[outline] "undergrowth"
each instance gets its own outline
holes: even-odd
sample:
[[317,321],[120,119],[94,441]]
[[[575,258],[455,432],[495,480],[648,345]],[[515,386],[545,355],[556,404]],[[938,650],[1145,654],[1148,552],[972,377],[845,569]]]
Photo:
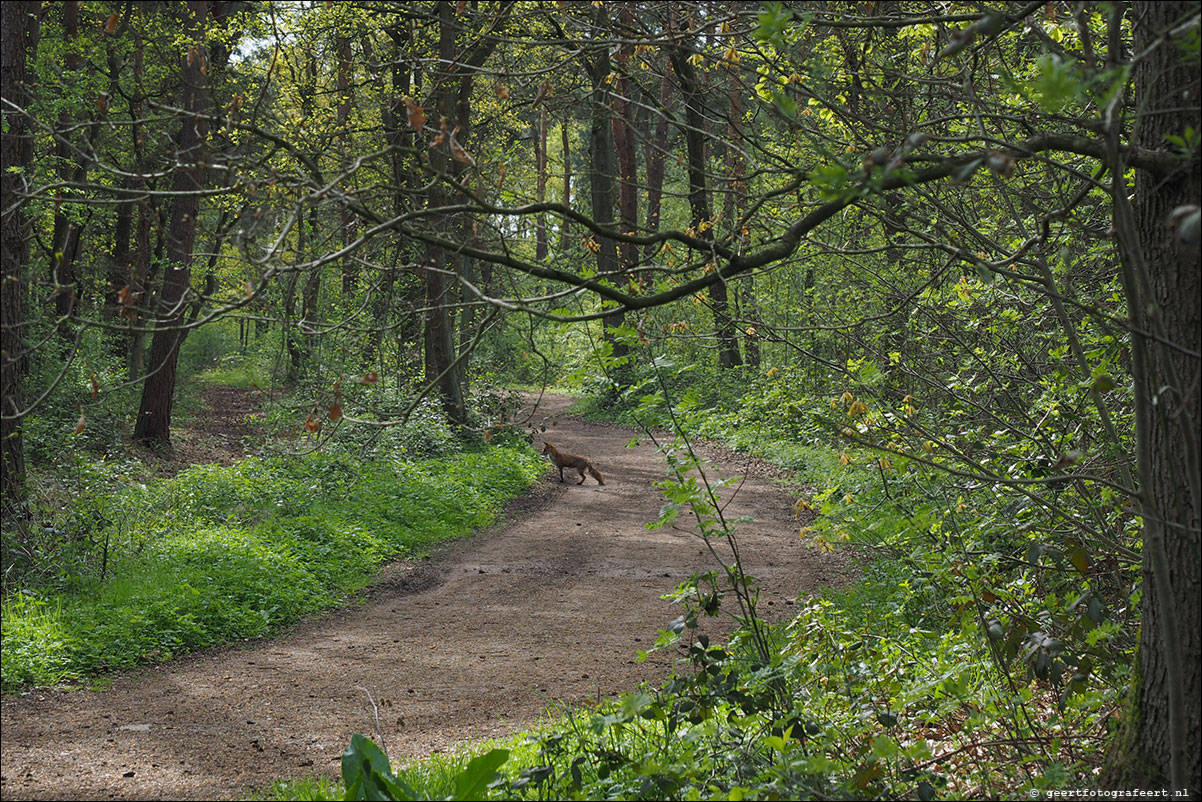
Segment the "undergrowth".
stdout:
[[527,446],[470,451],[439,459],[407,461],[380,459],[364,463],[352,455],[317,453],[304,458],[247,458],[231,466],[197,465],[169,479],[130,483],[114,477],[73,501],[59,518],[75,548],[57,553],[57,572],[42,572],[7,590],[3,602],[3,690],[75,680],[228,641],[261,636],[334,605],[369,582],[377,565],[396,556],[421,556],[437,543],[462,536],[492,521],[505,501],[523,491],[538,476],[543,464]]
[[[763,390],[726,407],[686,388],[672,409],[655,393],[637,397],[618,419],[657,427],[682,422],[685,430],[752,452],[797,472],[799,534],[817,549],[855,548],[869,560],[858,583],[804,599],[794,619],[753,637],[745,626],[725,645],[694,634],[695,619],[731,602],[729,590],[718,599],[680,588],[671,596],[698,600],[656,644],[677,654],[677,671],[665,684],[638,688],[601,708],[564,711],[560,721],[526,733],[522,742],[536,748],[512,753],[496,774],[488,799],[652,799],[941,798],[1014,797],[1085,785],[1101,765],[1111,715],[1121,702],[1133,643],[1129,609],[1137,602],[1131,564],[1099,568],[1062,543],[1051,543],[1034,512],[982,484],[896,452],[889,454],[817,433],[834,431],[856,400],[795,397],[786,405],[765,403]],[[412,798],[446,798],[445,788],[412,785]],[[604,417],[604,407],[586,400],[576,410]]]

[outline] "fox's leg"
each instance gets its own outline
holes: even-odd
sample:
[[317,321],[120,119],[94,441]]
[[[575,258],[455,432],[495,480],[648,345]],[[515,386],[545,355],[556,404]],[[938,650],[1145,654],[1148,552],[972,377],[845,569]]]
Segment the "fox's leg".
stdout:
[[559,471],[559,475],[560,479],[559,479],[561,483],[565,481],[564,479],[563,470],[563,465],[558,465]]
[[584,483],[586,477],[585,470],[584,466],[577,466],[577,469],[580,475],[580,481],[576,484],[581,485]]

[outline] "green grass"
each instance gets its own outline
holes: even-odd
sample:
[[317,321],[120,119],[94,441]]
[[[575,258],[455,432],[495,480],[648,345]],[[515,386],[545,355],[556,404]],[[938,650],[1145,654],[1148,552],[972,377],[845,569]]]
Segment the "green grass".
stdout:
[[341,781],[322,777],[307,777],[291,780],[280,780],[273,783],[261,793],[250,797],[251,800],[266,800],[327,802],[344,799],[345,787]]
[[98,508],[127,510],[102,535],[112,545],[105,577],[98,577],[94,561],[66,580],[12,590],[3,598],[2,685],[5,691],[78,679],[233,640],[270,634],[306,615],[329,609],[368,583],[381,562],[401,556],[423,555],[440,542],[463,537],[492,521],[504,502],[526,490],[544,466],[530,448],[492,448],[439,459],[409,462],[379,460],[362,465],[349,456],[314,455],[304,459],[247,459],[231,466],[199,465],[147,487],[126,487],[90,504]]
[[[455,799],[456,780],[473,758],[498,748],[506,750],[511,754],[508,763],[524,766],[537,762],[542,752],[541,735],[553,733],[553,726],[562,726],[562,720],[556,720],[554,725],[546,721],[528,733],[523,733],[507,738],[461,744],[457,748],[393,767],[394,775],[404,783],[415,790],[421,799]],[[251,796],[251,800],[341,800],[345,798],[345,784],[339,779],[309,776],[287,780],[278,780],[260,792]],[[502,798],[503,792],[498,791],[488,794],[485,798]]]
[[198,379],[210,384],[241,388],[263,389],[271,386],[272,380],[270,368],[248,358],[234,359],[227,358],[215,366],[206,370],[197,376]]

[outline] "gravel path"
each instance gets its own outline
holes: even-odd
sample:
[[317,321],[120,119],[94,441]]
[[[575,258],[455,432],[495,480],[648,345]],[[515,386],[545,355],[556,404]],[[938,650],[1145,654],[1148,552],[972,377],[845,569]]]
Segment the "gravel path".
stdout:
[[[300,624],[280,636],[198,653],[115,677],[105,692],[42,689],[3,699],[0,791],[4,799],[239,799],[264,788],[272,779],[338,774],[340,754],[355,731],[377,737],[371,697],[378,707],[384,745],[395,762],[451,748],[460,741],[506,735],[537,721],[549,706],[599,700],[667,676],[672,658],[664,653],[640,664],[634,658],[680,610],[660,597],[691,574],[716,567],[701,541],[681,529],[647,530],[664,502],[653,483],[664,477],[663,461],[649,442],[627,449],[634,432],[620,427],[583,422],[563,415],[568,399],[546,396],[530,421],[548,427],[542,437],[595,463],[607,483],[562,484],[551,474],[509,508],[502,523],[421,562],[391,564],[357,606]],[[796,598],[822,586],[843,584],[856,570],[846,556],[821,554],[799,540],[790,496],[770,480],[780,472],[745,456],[709,449],[719,468],[746,478],[726,513],[756,518],[739,529],[745,568],[762,581],[761,611],[768,620],[788,618]],[[722,635],[722,623],[706,622],[710,635]]]

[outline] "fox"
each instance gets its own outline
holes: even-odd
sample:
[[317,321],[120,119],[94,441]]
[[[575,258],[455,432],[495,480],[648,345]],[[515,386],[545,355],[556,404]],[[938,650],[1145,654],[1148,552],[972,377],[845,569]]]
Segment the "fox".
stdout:
[[586,478],[586,471],[595,478],[600,486],[605,484],[601,473],[585,458],[557,450],[553,444],[544,441],[544,447],[541,453],[550,455],[552,462],[559,468],[560,482],[564,482],[563,471],[565,467],[577,469],[580,475],[580,480],[577,484],[582,485]]

